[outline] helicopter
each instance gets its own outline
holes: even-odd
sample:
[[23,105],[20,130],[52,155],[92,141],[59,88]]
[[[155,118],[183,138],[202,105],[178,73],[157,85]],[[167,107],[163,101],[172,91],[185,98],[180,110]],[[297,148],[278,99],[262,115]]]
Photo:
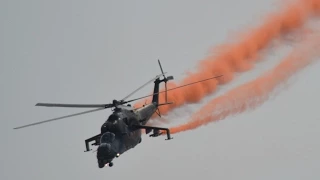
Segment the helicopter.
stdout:
[[[142,129],[145,129],[145,133],[149,134],[152,130],[152,134],[148,135],[151,137],[157,137],[161,135],[165,132],[168,140],[172,139],[169,128],[149,126],[146,125],[155,112],[161,117],[158,106],[173,104],[173,102],[168,102],[167,95],[168,91],[201,82],[220,77],[223,75],[213,77],[199,81],[176,87],[171,89],[167,89],[167,82],[175,78],[172,76],[167,76],[166,77],[161,65],[160,60],[157,61],[160,67],[161,73],[137,89],[121,100],[113,100],[112,103],[106,104],[68,104],[46,103],[37,103],[36,106],[51,107],[83,108],[95,108],[91,110],[78,113],[60,117],[38,122],[14,128],[15,129],[19,129],[61,119],[93,112],[110,108],[113,108],[112,113],[108,118],[101,126],[99,134],[85,140],[85,152],[91,151],[89,144],[93,146],[97,146],[96,155],[98,163],[98,167],[102,168],[106,166],[112,167],[114,158],[118,158],[122,154],[131,149],[142,142]],[[126,99],[151,82],[154,82],[153,94],[138,98],[126,101]],[[151,96],[152,96],[152,100],[150,104],[145,104],[141,107],[135,108],[128,103]],[[159,103],[159,94],[165,92],[165,99],[167,101],[163,103]],[[160,92],[159,91],[159,86],[163,81],[165,84],[165,90]],[[164,78],[160,79],[161,75]]]

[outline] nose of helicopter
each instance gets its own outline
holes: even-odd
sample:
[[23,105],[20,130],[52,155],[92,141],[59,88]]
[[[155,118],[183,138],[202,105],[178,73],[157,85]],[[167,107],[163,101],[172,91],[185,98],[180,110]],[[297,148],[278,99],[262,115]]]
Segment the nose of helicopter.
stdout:
[[97,157],[100,169],[101,168],[105,166],[105,165],[109,163],[110,164],[112,160],[116,155],[116,153],[112,151],[111,146],[109,143],[104,143],[100,144],[97,150]]
[[111,145],[108,143],[103,143],[101,144],[100,144],[97,150],[97,156],[100,157],[112,157],[114,153],[113,153],[111,149]]

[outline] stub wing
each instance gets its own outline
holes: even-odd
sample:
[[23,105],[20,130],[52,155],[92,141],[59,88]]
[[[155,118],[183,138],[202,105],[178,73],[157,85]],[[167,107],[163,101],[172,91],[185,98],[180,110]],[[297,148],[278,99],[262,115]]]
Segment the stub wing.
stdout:
[[166,131],[167,137],[166,141],[167,140],[173,139],[170,134],[170,130],[168,128],[156,127],[150,126],[138,125],[134,125],[135,128],[140,129],[145,129],[147,134],[150,133],[153,129],[153,134],[149,135],[151,137],[156,137],[161,135],[162,134],[161,130]]
[[100,144],[100,140],[99,142],[101,135],[102,134],[99,134],[97,135],[85,140],[86,150],[83,152],[87,152],[93,150],[89,148],[89,143],[93,141],[96,141],[92,144],[90,145],[95,145],[96,146]]

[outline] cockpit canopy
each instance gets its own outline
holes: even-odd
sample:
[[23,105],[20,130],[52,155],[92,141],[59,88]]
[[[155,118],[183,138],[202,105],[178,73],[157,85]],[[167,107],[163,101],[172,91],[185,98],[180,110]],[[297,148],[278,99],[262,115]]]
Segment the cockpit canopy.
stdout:
[[108,118],[107,122],[108,121],[113,122],[117,120],[120,120],[120,116],[116,114],[111,114]]
[[111,144],[115,139],[115,134],[110,132],[107,132],[103,134],[100,139],[100,143],[107,143]]

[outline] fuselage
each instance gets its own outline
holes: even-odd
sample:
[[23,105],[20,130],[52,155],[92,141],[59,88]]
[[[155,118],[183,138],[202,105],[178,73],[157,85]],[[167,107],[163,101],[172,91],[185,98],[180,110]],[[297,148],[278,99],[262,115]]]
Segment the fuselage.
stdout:
[[132,125],[145,125],[156,110],[157,108],[156,104],[152,103],[140,108],[132,110],[122,109],[116,109],[109,117],[101,127],[101,135],[100,144],[97,151],[97,156],[98,162],[100,167],[105,164],[109,163],[116,157],[134,147],[141,142],[141,133],[142,135],[141,129],[137,129]]

